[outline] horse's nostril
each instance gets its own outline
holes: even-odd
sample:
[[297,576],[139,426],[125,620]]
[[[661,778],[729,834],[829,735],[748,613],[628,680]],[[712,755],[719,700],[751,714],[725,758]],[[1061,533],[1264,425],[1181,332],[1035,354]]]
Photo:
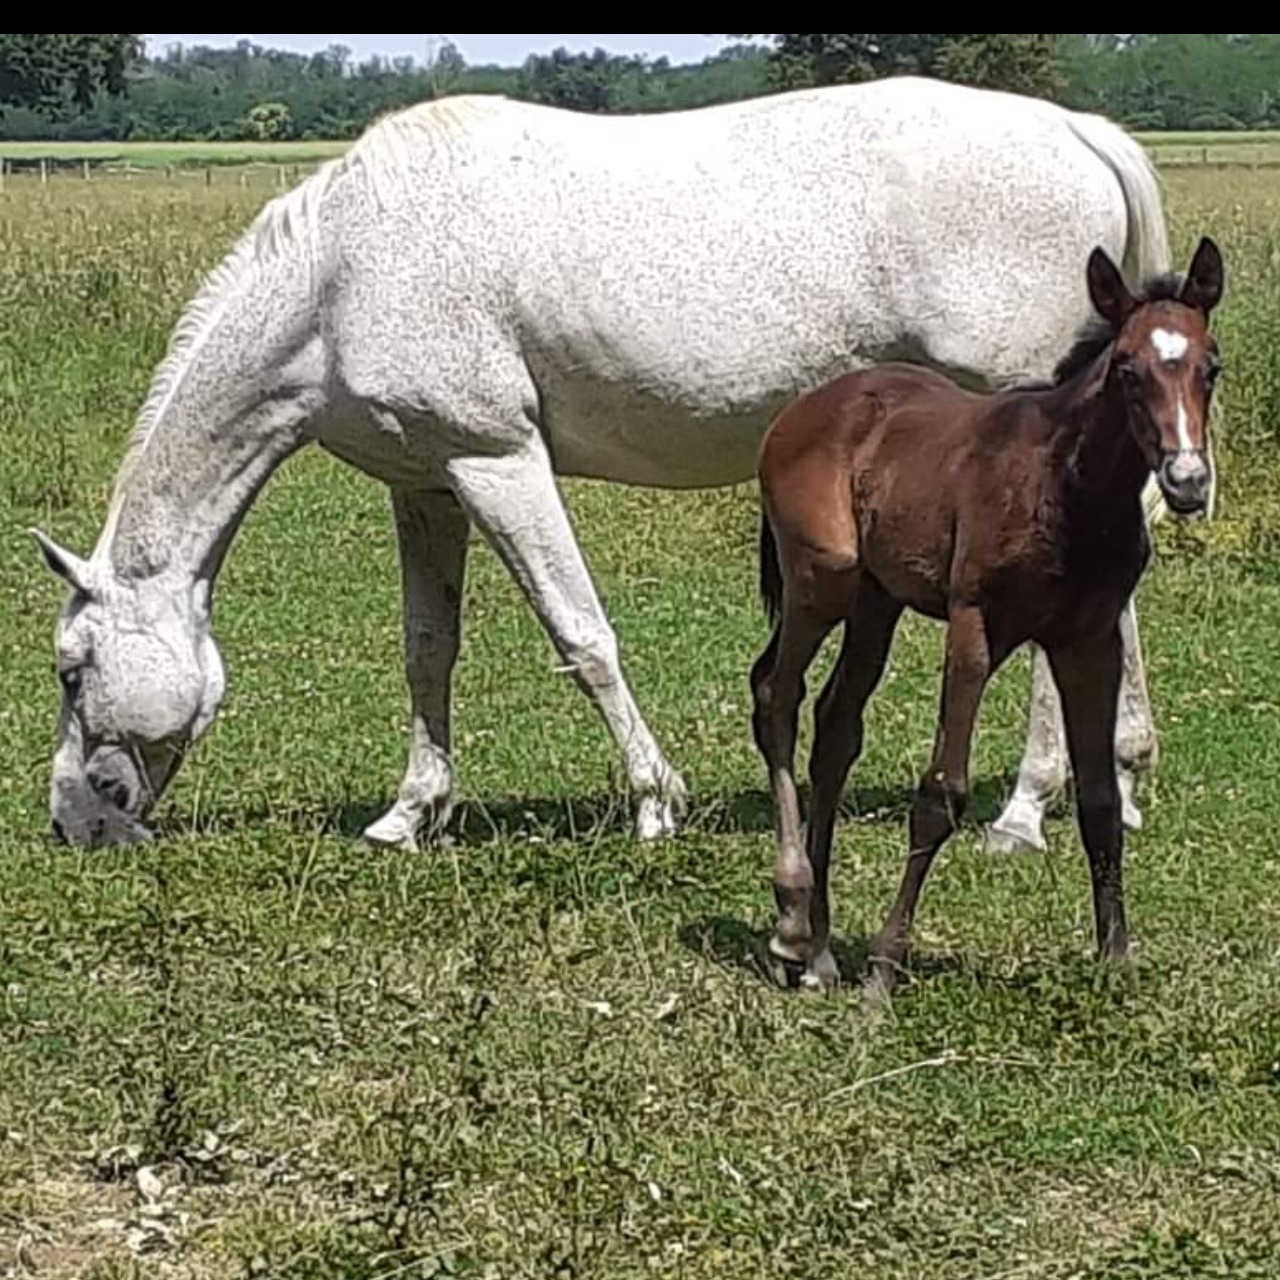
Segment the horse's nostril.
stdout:
[[57,819],[53,819],[52,824],[53,835],[56,842],[60,844],[66,844],[68,841],[64,827]]

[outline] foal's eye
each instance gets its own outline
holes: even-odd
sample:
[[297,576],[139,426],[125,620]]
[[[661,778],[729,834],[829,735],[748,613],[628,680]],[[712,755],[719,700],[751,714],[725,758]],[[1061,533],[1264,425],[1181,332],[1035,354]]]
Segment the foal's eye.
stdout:
[[65,692],[70,696],[74,696],[80,687],[81,675],[79,668],[57,668],[57,676]]

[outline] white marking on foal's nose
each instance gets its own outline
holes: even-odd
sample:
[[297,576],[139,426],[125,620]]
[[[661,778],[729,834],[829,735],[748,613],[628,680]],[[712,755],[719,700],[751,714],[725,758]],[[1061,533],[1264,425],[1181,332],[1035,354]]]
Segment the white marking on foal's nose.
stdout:
[[1181,359],[1186,353],[1189,343],[1187,337],[1179,332],[1162,328],[1155,328],[1151,334],[1151,342],[1161,361],[1175,361]]
[[1183,452],[1194,452],[1194,446],[1190,438],[1187,414],[1183,400],[1179,398],[1176,413],[1176,427],[1179,449]]

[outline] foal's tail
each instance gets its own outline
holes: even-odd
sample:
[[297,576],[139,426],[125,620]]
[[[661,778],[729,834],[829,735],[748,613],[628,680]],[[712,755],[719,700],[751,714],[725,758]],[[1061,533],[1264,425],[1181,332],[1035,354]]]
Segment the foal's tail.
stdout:
[[759,543],[759,590],[766,614],[771,624],[776,624],[781,611],[783,592],[783,582],[775,537],[767,513],[762,506]]

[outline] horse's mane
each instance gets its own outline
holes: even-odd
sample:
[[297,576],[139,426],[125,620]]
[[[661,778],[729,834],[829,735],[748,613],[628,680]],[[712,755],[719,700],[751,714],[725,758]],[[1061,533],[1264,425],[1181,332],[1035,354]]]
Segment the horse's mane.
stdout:
[[[1054,369],[1051,386],[1060,386],[1089,366],[1114,340],[1116,335],[1109,323],[1099,317],[1094,317],[1081,328],[1072,347]],[[1185,278],[1179,273],[1170,272],[1149,279],[1134,296],[1140,305],[1154,302],[1178,300]]]
[[208,275],[172,330],[167,352],[153,376],[149,392],[137,417],[120,472],[143,450],[186,373],[192,356],[209,334],[227,304],[245,288],[255,269],[273,261],[286,249],[301,244],[307,248],[302,266],[314,281],[314,268],[320,247],[316,239],[322,202],[342,176],[353,174],[363,180],[383,208],[393,197],[396,176],[405,170],[408,149],[425,145],[444,150],[468,135],[503,98],[470,95],[424,103],[390,113],[375,121],[345,154],[326,163],[290,191],[268,202],[220,263]]

